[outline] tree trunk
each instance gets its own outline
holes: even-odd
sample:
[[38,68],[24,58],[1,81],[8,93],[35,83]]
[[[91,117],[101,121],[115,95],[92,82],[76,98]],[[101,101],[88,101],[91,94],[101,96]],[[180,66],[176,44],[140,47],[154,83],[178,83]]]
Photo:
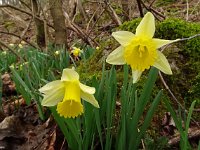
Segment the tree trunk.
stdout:
[[[36,27],[36,39],[38,46],[42,49],[44,49],[46,46],[45,34],[44,21],[42,21],[38,19],[35,17],[34,18],[34,19]],[[39,12],[37,0],[32,0],[32,4],[33,12],[34,16],[40,17],[39,16]]]
[[65,24],[65,20],[62,9],[62,1],[60,0],[49,0],[49,2],[51,6],[50,10],[52,18],[53,18],[53,22],[55,31],[55,45],[58,46],[63,46],[68,47],[67,44],[67,34]]

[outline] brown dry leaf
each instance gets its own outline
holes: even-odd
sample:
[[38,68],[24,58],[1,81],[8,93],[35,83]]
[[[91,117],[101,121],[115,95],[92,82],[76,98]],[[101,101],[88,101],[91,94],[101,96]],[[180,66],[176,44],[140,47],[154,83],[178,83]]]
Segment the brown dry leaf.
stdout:
[[3,86],[2,91],[3,95],[9,96],[13,94],[16,94],[16,90],[15,85],[11,80],[11,78],[9,74],[7,73],[6,73],[1,76],[1,77],[3,84]]

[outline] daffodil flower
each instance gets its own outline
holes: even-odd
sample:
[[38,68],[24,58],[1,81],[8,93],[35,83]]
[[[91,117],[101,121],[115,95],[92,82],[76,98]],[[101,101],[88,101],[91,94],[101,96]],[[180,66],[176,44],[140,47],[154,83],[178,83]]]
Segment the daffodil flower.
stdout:
[[19,48],[23,48],[23,45],[22,44],[18,44]]
[[80,48],[74,47],[73,46],[73,50],[70,52],[76,57],[80,56],[81,52],[82,54],[83,52]]
[[15,45],[12,43],[10,43],[9,46],[13,47]]
[[96,49],[97,50],[101,49],[97,46]]
[[44,97],[41,103],[44,106],[48,106],[48,107],[57,105],[57,112],[61,115],[59,116],[63,116],[66,118],[74,118],[83,113],[83,106],[81,102],[81,98],[86,101],[90,103],[94,106],[98,108],[100,108],[99,107],[98,103],[93,94],[95,93],[95,89],[94,87],[90,87],[81,83],[80,82],[78,73],[72,69],[64,69],[62,75],[61,80],[57,80],[49,83],[38,90],[42,93],[43,93]]
[[149,69],[152,65],[161,71],[166,74],[172,74],[172,72],[169,64],[165,56],[158,50],[157,49],[165,45],[177,41],[175,40],[165,40],[161,39],[153,38],[155,31],[155,21],[154,17],[152,13],[148,12],[144,17],[136,29],[136,34],[131,33],[133,32],[123,31],[119,31],[112,33],[112,35],[121,45],[110,54],[109,55],[106,60],[107,63],[117,65],[127,64],[131,66],[133,79],[133,83],[136,83],[139,79],[142,73],[145,69]]
[[55,55],[59,55],[60,53],[61,52],[57,50],[56,52],[55,50]]

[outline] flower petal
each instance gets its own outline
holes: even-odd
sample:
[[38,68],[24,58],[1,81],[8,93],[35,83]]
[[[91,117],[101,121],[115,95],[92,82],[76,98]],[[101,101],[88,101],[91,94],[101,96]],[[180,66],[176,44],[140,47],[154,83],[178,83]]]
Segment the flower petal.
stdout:
[[67,68],[65,69],[64,69],[62,74],[61,81],[68,81],[79,80],[79,76],[77,72],[76,71],[72,69]]
[[58,104],[58,101],[59,103],[62,99],[63,100],[65,92],[65,90],[64,86],[65,85],[61,86],[58,88],[53,90],[48,93],[45,94],[43,99],[41,103],[43,106],[54,106]]
[[133,83],[136,83],[139,79],[142,73],[142,71],[132,69],[132,70]]
[[165,45],[178,41],[180,39],[172,40],[167,40],[154,38],[152,40],[155,44],[157,49]]
[[113,32],[112,35],[122,46],[127,46],[129,43],[130,45],[130,43],[134,37],[135,36],[132,32],[126,31],[116,31],[118,32]]
[[110,64],[121,65],[126,63],[124,57],[124,48],[121,46],[119,47],[109,54],[106,60],[106,62]]
[[97,101],[94,96],[94,95],[86,93],[87,92],[81,91],[81,98],[86,101],[88,102],[94,106],[98,108],[99,108],[99,105]]
[[164,73],[167,74],[171,75],[172,73],[171,68],[168,61],[164,55],[159,51],[157,51],[158,53],[158,57],[153,66],[155,67]]
[[136,36],[144,36],[148,38],[152,38],[154,36],[155,30],[155,21],[154,17],[152,13],[148,12],[141,21],[137,28],[136,29]]
[[84,92],[90,94],[94,94],[95,92],[95,88],[93,87],[88,86],[81,83],[79,83],[80,89]]
[[53,90],[57,89],[58,88],[62,85],[62,81],[58,80],[56,80],[51,82],[50,82],[45,85],[39,89],[40,92],[44,94],[47,94]]

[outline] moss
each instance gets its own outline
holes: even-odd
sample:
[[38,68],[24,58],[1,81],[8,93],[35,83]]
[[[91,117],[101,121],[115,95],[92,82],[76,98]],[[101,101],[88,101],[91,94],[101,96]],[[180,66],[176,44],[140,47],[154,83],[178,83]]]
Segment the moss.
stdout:
[[155,1],[157,2],[155,3],[157,7],[160,6],[165,6],[169,4],[173,4],[171,3],[176,2],[176,0],[157,0],[159,1]]

